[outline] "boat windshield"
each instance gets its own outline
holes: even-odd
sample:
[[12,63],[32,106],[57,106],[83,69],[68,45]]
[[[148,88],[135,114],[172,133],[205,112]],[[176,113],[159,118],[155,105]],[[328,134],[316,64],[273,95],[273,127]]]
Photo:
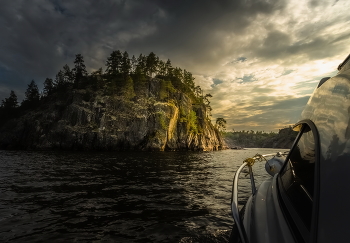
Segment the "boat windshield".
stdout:
[[311,227],[312,210],[314,189],[315,165],[315,140],[312,131],[308,125],[304,124],[302,129],[300,138],[296,145],[292,150],[290,154],[289,160],[282,170],[280,174],[282,188],[286,196],[287,202],[293,209],[292,211],[296,213],[298,218],[300,219],[309,232]]

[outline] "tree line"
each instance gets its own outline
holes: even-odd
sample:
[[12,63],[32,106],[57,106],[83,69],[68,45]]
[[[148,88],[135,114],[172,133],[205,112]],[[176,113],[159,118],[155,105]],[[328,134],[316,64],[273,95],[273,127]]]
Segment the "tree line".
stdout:
[[169,99],[172,93],[179,91],[188,94],[194,104],[205,104],[209,115],[211,110],[209,98],[213,96],[210,94],[203,94],[201,87],[195,84],[193,75],[185,69],[183,70],[178,67],[173,67],[170,60],[164,61],[162,60],[152,52],[148,55],[141,54],[136,58],[134,55],[130,58],[128,53],[117,50],[112,52],[105,62],[105,67],[92,72],[89,74],[86,69],[83,56],[79,53],[75,57],[73,69],[66,64],[59,70],[54,79],[50,78],[46,78],[43,83],[43,89],[41,92],[33,79],[29,84],[26,91],[24,100],[19,104],[17,96],[13,90],[11,90],[9,97],[2,100],[0,107],[0,111],[4,118],[12,118],[19,114],[19,111],[34,108],[54,95],[65,95],[67,90],[80,89],[88,89],[94,91],[102,90],[107,95],[123,95],[126,99],[131,99],[135,97],[137,92],[143,91],[152,78],[157,78],[161,80],[161,99],[165,100]]
[[292,127],[291,126],[280,129],[278,133],[274,132],[270,132],[247,130],[227,132],[224,132],[223,135],[228,142],[236,146],[243,147],[276,147],[276,145],[287,144],[293,142],[297,136],[297,132],[293,131]]

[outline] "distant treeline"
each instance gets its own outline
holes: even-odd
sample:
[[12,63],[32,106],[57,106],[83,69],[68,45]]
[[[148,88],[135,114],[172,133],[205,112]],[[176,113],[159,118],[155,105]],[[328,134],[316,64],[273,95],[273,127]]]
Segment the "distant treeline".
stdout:
[[244,131],[246,130],[239,131],[227,132],[223,133],[225,141],[229,147],[241,147],[250,148],[254,147],[261,148],[265,147],[274,148],[288,148],[292,144],[296,137],[297,132],[293,131],[291,126],[286,128],[280,129],[278,133],[272,132],[256,131],[250,130],[252,131]]
[[31,81],[26,91],[24,100],[19,104],[16,93],[12,90],[9,97],[2,100],[0,108],[0,123],[12,118],[19,116],[22,112],[28,109],[34,109],[39,106],[52,97],[64,97],[67,92],[76,89],[83,89],[87,90],[85,100],[89,101],[97,91],[101,92],[105,95],[114,96],[122,96],[126,99],[133,99],[138,95],[142,95],[149,87],[151,78],[158,78],[161,82],[161,88],[159,96],[161,101],[171,101],[173,93],[180,92],[187,94],[192,100],[193,104],[205,104],[209,115],[211,110],[209,98],[213,97],[209,94],[204,95],[200,86],[196,86],[194,82],[194,78],[191,73],[178,67],[173,67],[170,60],[165,61],[161,60],[152,51],[148,56],[141,54],[137,58],[133,55],[130,59],[128,53],[117,50],[112,52],[106,61],[105,67],[88,74],[82,54],[77,54],[74,61],[74,67],[70,68],[67,64],[57,73],[54,79],[50,78],[46,78],[43,84],[43,90],[39,91],[38,87],[34,80]]

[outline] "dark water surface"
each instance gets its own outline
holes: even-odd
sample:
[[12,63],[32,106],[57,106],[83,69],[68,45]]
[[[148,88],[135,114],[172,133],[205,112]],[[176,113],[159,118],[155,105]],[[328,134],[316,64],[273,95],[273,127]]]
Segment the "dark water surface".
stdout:
[[[244,159],[258,153],[269,153],[279,151],[274,149],[249,149],[245,150],[231,150],[212,152],[132,152],[105,153],[95,152],[38,152],[16,151],[0,151],[0,241],[23,242],[190,242],[223,242],[227,241],[233,221],[231,217],[230,203],[232,180],[234,173]],[[240,198],[242,205],[248,196],[250,190],[248,177],[242,176]],[[254,168],[257,184],[267,177],[262,163]]]

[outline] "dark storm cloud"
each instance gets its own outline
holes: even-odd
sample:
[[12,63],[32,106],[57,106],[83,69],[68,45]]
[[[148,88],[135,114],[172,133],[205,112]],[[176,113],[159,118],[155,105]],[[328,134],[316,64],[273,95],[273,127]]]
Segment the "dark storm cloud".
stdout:
[[98,68],[103,65],[107,57],[115,49],[127,50],[131,54],[148,53],[152,51],[164,58],[169,58],[177,64],[189,65],[195,67],[198,62],[210,64],[225,54],[221,46],[225,33],[239,33],[250,25],[256,16],[260,14],[268,14],[284,6],[278,1],[227,1],[123,1],[31,1],[31,2],[15,0],[3,2],[0,11],[0,20],[2,44],[0,50],[0,67],[14,73],[12,77],[7,75],[6,80],[1,78],[0,83],[3,87],[8,82],[12,82],[9,88],[22,87],[32,79],[36,79],[39,84],[46,77],[53,77],[64,64],[72,65],[75,53],[82,53],[89,68]]
[[0,51],[0,67],[15,74],[11,77],[7,75],[7,80],[0,80],[0,84],[4,85],[9,79],[12,84],[12,88],[22,86],[24,90],[27,82],[34,78],[40,83],[46,77],[53,77],[65,63],[72,65],[75,54],[82,53],[89,68],[97,68],[104,65],[105,57],[115,49],[124,49],[131,38],[142,38],[150,33],[155,21],[152,17],[157,7],[150,3],[142,5],[126,1],[111,1],[107,2],[87,1],[38,1],[29,3],[24,1],[6,1],[0,10],[0,25],[3,30],[1,34],[2,44]]
[[[175,46],[179,44],[186,46],[205,42],[205,39],[194,39],[190,37],[206,37],[210,39],[214,37],[215,32],[225,31],[229,32],[233,31],[238,32],[250,25],[251,18],[260,13],[268,14],[274,10],[277,1],[271,1],[271,4],[266,1],[251,1],[251,5],[244,1],[215,1],[206,0],[202,1],[157,1],[158,7],[164,11],[167,16],[167,20],[163,22],[159,23],[159,31],[151,38],[147,41],[157,40],[155,45],[160,44],[165,44],[169,43]],[[158,39],[159,37],[169,41],[163,42],[157,39]],[[153,43],[146,43],[147,45]]]
[[133,44],[142,48],[151,47],[156,50],[174,58],[175,61],[191,65],[196,69],[195,63],[200,63],[202,69],[205,64],[209,66],[218,61],[223,57],[230,55],[225,48],[225,37],[231,34],[238,35],[242,34],[244,30],[250,26],[258,15],[267,15],[283,7],[282,1],[159,1],[159,6],[165,13],[166,19],[158,25],[158,31],[153,35],[143,40],[137,40]]
[[[293,43],[288,35],[277,31],[274,31],[269,33],[268,37],[265,40],[261,48],[256,51],[257,55],[266,59],[283,59],[287,56],[291,58],[298,55],[307,55],[308,60],[312,60],[324,58],[329,56],[329,50],[333,48],[338,48],[333,43],[332,39],[319,37],[314,37],[311,41],[299,42]],[[344,38],[343,36],[338,38]]]

